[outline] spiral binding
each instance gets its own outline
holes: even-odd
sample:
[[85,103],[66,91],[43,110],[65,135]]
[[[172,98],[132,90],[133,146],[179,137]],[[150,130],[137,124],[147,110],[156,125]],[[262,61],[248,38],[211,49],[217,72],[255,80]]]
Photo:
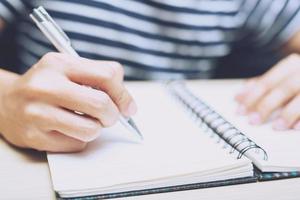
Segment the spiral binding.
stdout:
[[228,145],[232,146],[231,147],[230,153],[238,152],[237,155],[237,159],[243,157],[246,152],[252,149],[255,149],[255,153],[259,154],[263,151],[263,159],[268,161],[268,156],[265,150],[254,142],[241,132],[229,122],[227,121],[219,114],[211,108],[205,103],[189,91],[183,83],[178,81],[173,81],[167,84],[168,91],[181,103],[192,113],[196,121],[200,121],[200,124],[205,128],[206,132],[210,132],[212,133],[211,137],[214,137],[215,135],[219,136],[218,144],[222,139],[225,143],[224,149]]

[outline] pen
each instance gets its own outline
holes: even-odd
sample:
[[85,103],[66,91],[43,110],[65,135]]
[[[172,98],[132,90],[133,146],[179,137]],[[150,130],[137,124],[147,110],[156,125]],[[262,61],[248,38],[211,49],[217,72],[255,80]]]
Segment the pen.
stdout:
[[[34,11],[29,15],[36,24],[41,31],[50,41],[56,48],[58,51],[64,53],[79,57],[79,56],[76,51],[72,48],[70,39],[68,37],[64,32],[52,18],[42,6],[32,10]],[[141,139],[143,139],[143,136],[137,127],[132,119],[124,116],[120,115],[119,120],[122,125],[123,125],[129,130],[137,135]]]

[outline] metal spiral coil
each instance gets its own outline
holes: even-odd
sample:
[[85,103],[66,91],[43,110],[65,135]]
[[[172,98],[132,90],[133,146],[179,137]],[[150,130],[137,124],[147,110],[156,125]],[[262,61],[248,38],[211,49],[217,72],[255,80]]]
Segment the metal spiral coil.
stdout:
[[257,150],[254,152],[259,153],[263,152],[263,159],[268,161],[268,156],[265,150],[250,139],[246,135],[241,132],[229,122],[205,103],[189,91],[182,82],[175,81],[168,83],[168,91],[194,116],[195,120],[200,121],[201,125],[206,127],[206,132],[212,132],[211,138],[215,135],[219,136],[218,144],[222,139],[226,144],[231,146],[230,153],[238,152],[237,159],[239,159],[244,156],[246,152],[252,149]]

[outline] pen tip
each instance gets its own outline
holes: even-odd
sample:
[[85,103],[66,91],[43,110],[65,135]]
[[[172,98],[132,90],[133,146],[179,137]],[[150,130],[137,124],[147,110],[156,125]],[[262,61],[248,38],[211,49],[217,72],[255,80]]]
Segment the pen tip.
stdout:
[[140,131],[138,130],[140,129],[136,129],[136,131],[138,134],[141,140],[144,140],[144,138]]
[[139,129],[138,129],[136,125],[131,118],[130,120],[129,118],[128,122],[132,127],[136,133],[140,138],[142,140],[144,140],[144,138],[142,134]]

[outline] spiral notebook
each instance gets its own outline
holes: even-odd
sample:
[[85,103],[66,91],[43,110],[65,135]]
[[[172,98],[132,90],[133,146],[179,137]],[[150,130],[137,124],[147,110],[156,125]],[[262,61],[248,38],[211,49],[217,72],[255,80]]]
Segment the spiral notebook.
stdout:
[[[223,111],[226,115],[233,106],[227,105],[230,95],[219,97],[227,88],[223,86],[215,87],[217,92],[221,88],[220,93],[216,92],[215,98],[211,93],[209,98],[215,99],[210,106],[202,100],[202,95],[206,96],[212,89],[202,90],[203,85],[199,83],[186,85],[177,82],[164,86],[159,83],[134,83],[127,85],[136,100],[139,108],[138,114],[134,118],[145,138],[143,142],[135,141],[131,134],[125,128],[118,124],[111,128],[102,130],[98,139],[88,145],[87,149],[81,153],[63,154],[54,154],[48,153],[48,160],[54,189],[59,198],[84,198],[93,199],[123,197],[135,195],[142,195],[163,192],[167,192],[254,182],[261,180],[298,176],[300,166],[299,153],[298,143],[300,136],[293,133],[291,138],[285,137],[279,138],[287,144],[278,143],[277,139],[273,140],[269,135],[273,131],[261,132],[259,136],[250,134],[241,127],[237,126],[229,120],[232,116],[222,116]],[[251,127],[251,132],[260,130]],[[272,141],[276,147],[272,147]],[[281,153],[276,152],[283,149]],[[217,104],[214,108],[213,104]]]

